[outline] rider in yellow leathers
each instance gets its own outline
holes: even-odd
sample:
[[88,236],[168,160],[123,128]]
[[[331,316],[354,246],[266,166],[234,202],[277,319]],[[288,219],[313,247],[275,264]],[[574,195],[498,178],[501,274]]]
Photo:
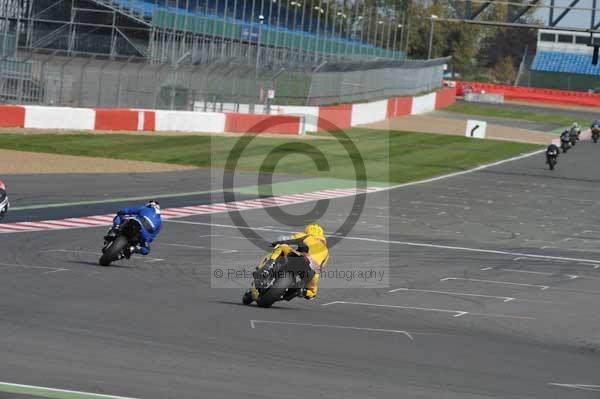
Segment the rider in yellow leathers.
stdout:
[[[309,224],[303,232],[296,233],[290,236],[285,236],[279,237],[277,241],[273,242],[271,246],[276,246],[280,244],[286,244],[293,247],[296,247],[297,251],[301,253],[309,266],[315,273],[311,280],[306,284],[304,289],[300,290],[299,295],[307,299],[313,299],[317,296],[320,272],[329,260],[329,252],[326,239],[323,228],[318,224]],[[251,294],[253,301],[257,299],[258,293],[253,285],[246,295]]]

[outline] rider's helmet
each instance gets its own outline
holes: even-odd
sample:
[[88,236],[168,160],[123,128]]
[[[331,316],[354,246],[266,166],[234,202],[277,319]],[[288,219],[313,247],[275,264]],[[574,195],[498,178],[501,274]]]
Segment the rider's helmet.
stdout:
[[154,200],[150,200],[146,205],[146,207],[150,207],[157,211],[158,212],[160,212],[160,208],[161,209],[158,201]]
[[6,190],[6,188],[5,184],[1,179],[0,182],[0,189],[5,190]]
[[579,129],[579,126],[577,122],[573,122],[573,123],[571,127],[571,128],[576,130]]
[[316,238],[323,239],[324,237],[324,229],[318,224],[310,224],[306,226],[305,230],[305,234]]

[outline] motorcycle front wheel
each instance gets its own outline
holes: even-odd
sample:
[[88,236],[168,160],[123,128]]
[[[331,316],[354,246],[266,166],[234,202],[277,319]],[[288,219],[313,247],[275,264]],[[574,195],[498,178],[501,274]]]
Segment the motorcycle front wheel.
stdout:
[[276,280],[271,287],[265,292],[259,296],[256,302],[258,306],[264,308],[268,308],[272,306],[276,302],[285,294],[286,290],[293,286],[294,282],[291,276],[286,273],[286,275]]
[[128,240],[124,236],[118,235],[113,241],[108,244],[99,260],[99,264],[102,266],[110,266],[111,262],[118,260],[123,251],[128,245]]

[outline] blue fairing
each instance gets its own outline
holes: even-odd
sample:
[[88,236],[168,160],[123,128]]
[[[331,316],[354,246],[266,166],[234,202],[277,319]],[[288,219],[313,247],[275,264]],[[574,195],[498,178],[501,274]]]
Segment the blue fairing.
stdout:
[[134,216],[140,223],[141,227],[141,231],[144,241],[142,244],[143,252],[147,252],[143,250],[146,249],[149,253],[149,244],[153,242],[156,237],[159,233],[162,227],[161,214],[151,207],[142,206],[138,207],[124,208],[119,211],[114,221],[114,225],[120,225],[123,218],[121,217]]

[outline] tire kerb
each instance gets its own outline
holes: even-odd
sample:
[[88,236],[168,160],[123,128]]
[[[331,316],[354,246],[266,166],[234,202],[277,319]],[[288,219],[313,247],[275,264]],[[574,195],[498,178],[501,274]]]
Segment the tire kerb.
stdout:
[[[379,187],[372,187],[365,189],[330,189],[313,192],[266,198],[232,202],[233,203],[220,203],[164,209],[162,215],[164,220],[200,215],[223,213],[233,210],[243,210],[258,209],[283,205],[297,204],[319,200],[345,197],[365,193],[380,191]],[[59,230],[107,226],[112,224],[113,215],[94,215],[85,217],[38,221],[0,224],[0,234],[6,234],[23,232],[38,231]]]

